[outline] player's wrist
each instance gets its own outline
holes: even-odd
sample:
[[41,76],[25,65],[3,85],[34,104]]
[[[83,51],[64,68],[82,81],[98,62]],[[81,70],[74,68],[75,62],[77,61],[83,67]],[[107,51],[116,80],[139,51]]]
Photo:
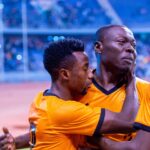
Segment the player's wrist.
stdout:
[[14,138],[13,145],[13,150],[14,150],[18,149],[16,147],[16,143]]
[[16,147],[15,138],[10,134],[7,135],[9,144],[8,146],[8,150],[16,150]]
[[127,87],[126,88],[126,94],[133,94],[133,92],[136,92],[136,87],[135,83],[133,83]]

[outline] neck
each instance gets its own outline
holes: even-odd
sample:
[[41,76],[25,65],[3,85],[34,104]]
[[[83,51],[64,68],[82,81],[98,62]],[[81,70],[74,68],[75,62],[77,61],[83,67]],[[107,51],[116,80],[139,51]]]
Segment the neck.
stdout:
[[56,81],[57,82],[53,82],[51,88],[50,87],[51,93],[52,93],[56,95],[62,99],[67,100],[72,100],[73,98],[70,91],[61,84],[63,83],[60,83]]
[[100,66],[97,66],[96,73],[95,71],[94,77],[95,79],[98,83],[99,84],[104,88],[107,90],[109,90],[115,86],[122,80],[123,74],[117,70],[116,69],[112,69],[110,70],[105,67],[103,66],[105,65],[100,64]]

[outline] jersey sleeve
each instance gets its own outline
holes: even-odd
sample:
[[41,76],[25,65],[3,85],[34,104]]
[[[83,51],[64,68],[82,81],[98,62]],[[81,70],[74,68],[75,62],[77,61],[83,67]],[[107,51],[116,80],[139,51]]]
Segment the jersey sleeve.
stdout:
[[70,102],[64,102],[64,104],[60,107],[58,111],[56,111],[54,115],[57,117],[53,118],[54,121],[52,122],[55,122],[55,130],[59,131],[60,133],[69,134],[76,134],[92,136],[92,135],[96,135],[98,134],[103,122],[105,114],[105,110],[104,109],[96,108],[92,108],[78,102],[68,101]]
[[146,88],[144,88],[143,93],[143,97],[142,97],[138,112],[134,123],[134,128],[137,129],[138,129],[150,132],[150,83],[146,85]]

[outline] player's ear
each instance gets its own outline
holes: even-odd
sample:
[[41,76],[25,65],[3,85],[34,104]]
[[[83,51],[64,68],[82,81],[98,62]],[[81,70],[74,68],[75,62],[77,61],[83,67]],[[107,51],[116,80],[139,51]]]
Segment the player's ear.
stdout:
[[103,47],[103,45],[101,41],[96,41],[94,45],[95,52],[98,53],[102,53]]
[[65,80],[69,80],[69,79],[71,75],[69,70],[67,69],[62,68],[62,69],[59,70],[60,77]]

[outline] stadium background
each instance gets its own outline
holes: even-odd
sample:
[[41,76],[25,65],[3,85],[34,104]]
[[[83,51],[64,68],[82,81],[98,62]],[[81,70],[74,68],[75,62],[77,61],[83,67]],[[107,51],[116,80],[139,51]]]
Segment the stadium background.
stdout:
[[103,25],[112,24],[123,24],[129,27],[134,32],[137,42],[137,51],[138,55],[137,60],[136,75],[141,78],[148,80],[150,80],[150,5],[150,0],[135,1],[129,0],[0,0],[0,75],[0,123],[0,127],[7,126],[14,135],[17,135],[27,130],[28,122],[27,120],[28,108],[35,95],[39,90],[43,90],[51,85],[47,81],[50,79],[47,73],[43,70],[42,57],[44,47],[50,42],[69,37],[75,37],[84,41],[86,45],[86,50],[89,56],[91,66],[96,67],[94,52],[93,51],[94,35],[96,30]]

